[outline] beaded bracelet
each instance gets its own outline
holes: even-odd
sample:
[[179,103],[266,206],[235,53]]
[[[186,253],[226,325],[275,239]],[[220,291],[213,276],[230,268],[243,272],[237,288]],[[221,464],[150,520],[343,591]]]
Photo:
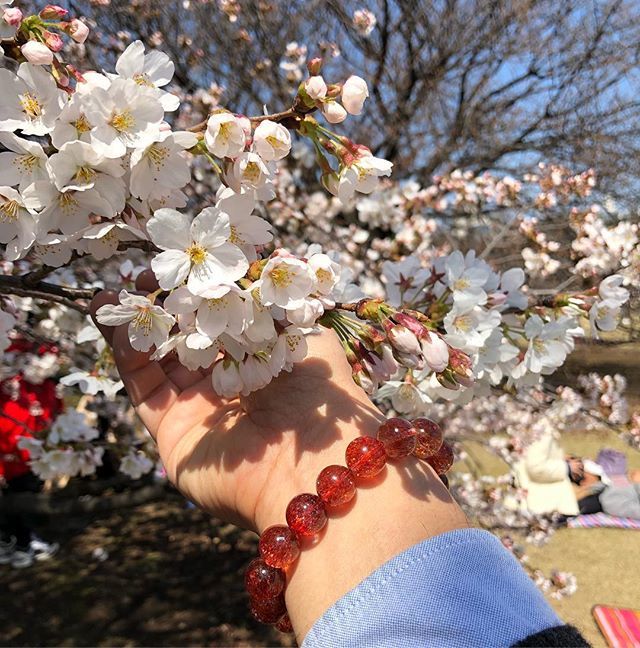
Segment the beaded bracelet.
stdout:
[[436,423],[426,418],[418,418],[411,421],[400,418],[391,418],[380,425],[376,438],[365,436],[354,438],[347,447],[345,455],[347,466],[331,465],[324,468],[319,474],[316,481],[317,494],[305,493],[295,496],[288,504],[285,515],[287,524],[270,526],[262,534],[259,541],[259,556],[250,563],[245,574],[245,585],[250,598],[251,613],[258,621],[273,625],[282,632],[293,632],[284,599],[284,591],[286,583],[286,569],[296,561],[300,554],[299,539],[313,537],[321,531],[327,522],[329,511],[350,501],[356,494],[356,479],[372,478],[383,470],[387,460],[413,455],[428,462],[448,488],[446,473],[455,461],[451,446],[443,441],[442,431]]

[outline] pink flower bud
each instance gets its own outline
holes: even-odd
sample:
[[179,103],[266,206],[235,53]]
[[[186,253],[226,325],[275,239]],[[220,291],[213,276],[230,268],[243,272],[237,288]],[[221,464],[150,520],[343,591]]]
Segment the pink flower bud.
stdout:
[[428,365],[434,372],[439,373],[443,371],[447,366],[449,362],[449,348],[445,341],[438,335],[434,333],[427,333],[425,337],[421,340],[422,351]]
[[324,61],[320,57],[316,57],[307,62],[307,68],[311,76],[319,75]]
[[88,37],[89,29],[86,24],[78,19],[73,19],[72,21],[64,24],[63,29],[73,40],[79,43],[84,43]]
[[321,109],[323,114],[329,123],[339,123],[345,120],[347,116],[347,112],[342,105],[335,101],[330,101],[323,103]]
[[423,337],[426,331],[425,327],[414,317],[405,313],[400,312],[393,314],[393,319],[398,323],[407,328],[420,338]]
[[31,40],[24,44],[21,48],[22,53],[29,63],[36,65],[47,65],[53,63],[53,53],[45,44]]
[[63,48],[64,44],[63,40],[59,35],[49,31],[45,30],[43,34],[45,41],[46,46],[53,52],[59,52]]
[[47,20],[56,20],[65,17],[69,12],[65,9],[57,5],[46,5],[39,13],[40,18]]
[[13,7],[6,7],[3,13],[3,21],[7,24],[13,27],[18,27],[22,21],[23,14],[19,8]]
[[404,354],[412,354],[416,355],[421,352],[421,348],[419,340],[413,332],[407,328],[401,325],[396,325],[388,327],[387,334],[388,338],[393,347]]
[[305,82],[304,87],[307,94],[311,99],[316,100],[321,99],[325,97],[327,91],[327,87],[325,82],[322,76],[312,76]]

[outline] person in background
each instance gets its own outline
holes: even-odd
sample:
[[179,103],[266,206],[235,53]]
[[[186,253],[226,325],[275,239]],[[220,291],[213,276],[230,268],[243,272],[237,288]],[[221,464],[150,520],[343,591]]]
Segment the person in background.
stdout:
[[[49,427],[62,408],[62,401],[56,396],[56,382],[48,378],[37,385],[29,381],[20,373],[0,382],[0,565],[10,565],[15,568],[29,567],[36,560],[47,560],[57,551],[58,545],[45,542],[34,533],[30,515],[10,505],[10,499],[16,495],[29,492],[35,493],[41,490],[42,482],[31,470],[28,463],[30,453],[18,447],[18,440],[25,436],[33,436]],[[6,353],[25,351],[23,341],[13,343]]]

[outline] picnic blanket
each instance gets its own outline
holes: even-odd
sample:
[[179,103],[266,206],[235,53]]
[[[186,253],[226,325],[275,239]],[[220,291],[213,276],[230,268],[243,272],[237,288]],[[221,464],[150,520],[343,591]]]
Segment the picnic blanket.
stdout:
[[566,525],[570,528],[588,528],[605,527],[629,529],[640,529],[640,520],[632,518],[617,517],[608,515],[604,513],[597,513],[593,514],[581,515],[569,519]]
[[597,605],[592,608],[593,616],[601,632],[604,636],[610,648],[637,648],[640,644],[640,610],[613,607],[602,605]]

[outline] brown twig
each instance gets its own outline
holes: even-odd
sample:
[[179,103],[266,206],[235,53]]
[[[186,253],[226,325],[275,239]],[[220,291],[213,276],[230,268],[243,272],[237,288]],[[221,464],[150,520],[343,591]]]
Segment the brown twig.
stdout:
[[62,286],[41,281],[31,284],[24,279],[29,275],[17,276],[0,275],[0,294],[10,294],[23,297],[30,297],[39,300],[53,302],[66,306],[84,314],[88,314],[89,310],[87,305],[76,301],[77,299],[90,300],[96,292],[92,289],[81,289]]

